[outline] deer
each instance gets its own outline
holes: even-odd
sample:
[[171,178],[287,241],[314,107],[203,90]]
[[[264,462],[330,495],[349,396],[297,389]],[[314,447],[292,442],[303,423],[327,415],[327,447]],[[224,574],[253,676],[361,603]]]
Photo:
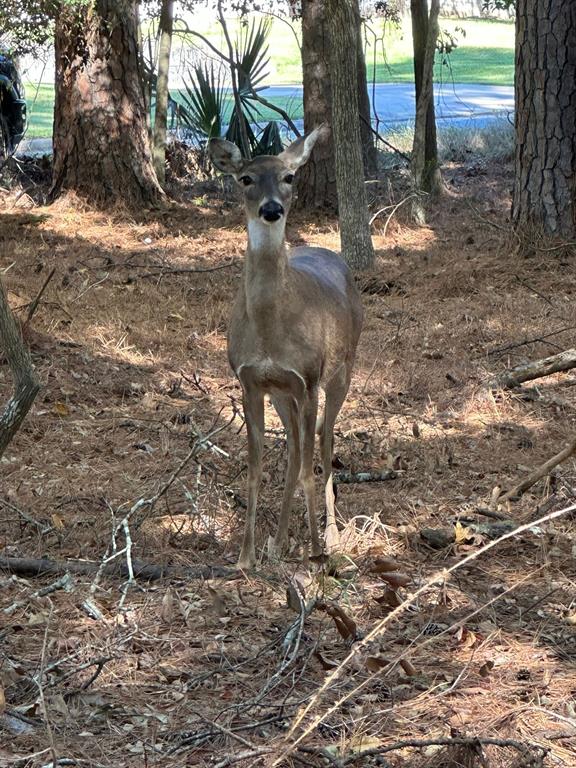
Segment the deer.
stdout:
[[[315,144],[326,128],[320,127],[295,140],[277,156],[263,155],[246,160],[236,144],[223,139],[211,138],[208,149],[213,165],[221,172],[232,176],[242,196],[246,215],[248,239],[242,277],[230,318],[227,341],[229,363],[241,386],[248,445],[248,496],[244,534],[237,568],[247,571],[256,565],[255,530],[257,499],[261,481],[264,432],[264,397],[269,397],[284,427],[288,454],[284,488],[276,535],[268,549],[270,558],[280,558],[287,537],[295,490],[299,481],[304,492],[313,558],[322,558],[324,551],[318,532],[313,461],[316,432],[319,438],[327,504],[325,539],[327,552],[336,545],[339,537],[333,504],[332,471],[334,424],[348,392],[363,319],[362,303],[351,272],[339,254],[325,248],[305,246],[288,249],[285,238],[286,219],[291,206],[296,172],[309,158]],[[325,392],[324,414],[318,419],[319,389]]]

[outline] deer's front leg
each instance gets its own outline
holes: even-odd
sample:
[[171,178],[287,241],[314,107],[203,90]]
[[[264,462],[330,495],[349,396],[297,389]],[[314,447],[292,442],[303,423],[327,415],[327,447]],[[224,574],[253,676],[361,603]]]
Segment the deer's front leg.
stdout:
[[248,444],[248,500],[244,536],[237,568],[244,569],[249,569],[253,567],[256,561],[254,537],[257,499],[262,473],[262,454],[264,434],[264,398],[263,393],[254,387],[246,386],[243,381],[243,405],[247,428]]

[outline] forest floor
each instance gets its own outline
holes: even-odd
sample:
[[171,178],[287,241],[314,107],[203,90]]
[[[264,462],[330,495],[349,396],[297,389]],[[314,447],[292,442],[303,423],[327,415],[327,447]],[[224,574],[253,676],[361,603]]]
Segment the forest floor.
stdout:
[[[257,530],[260,565],[252,574],[234,572],[245,507],[246,449],[239,390],[226,361],[226,322],[241,272],[246,229],[238,205],[218,181],[203,182],[161,211],[98,213],[72,202],[42,208],[26,194],[4,193],[0,206],[0,269],[12,305],[21,320],[51,271],[55,270],[24,333],[43,386],[30,413],[0,464],[0,557],[100,563],[111,551],[115,529],[116,562],[126,563],[126,543],[134,560],[175,568],[164,578],[127,585],[125,577],[94,573],[37,577],[0,573],[0,766],[76,765],[127,768],[182,766],[269,766],[283,755],[283,765],[342,766],[576,766],[576,516],[567,513],[480,551],[504,530],[478,508],[526,524],[574,502],[576,466],[570,458],[513,503],[493,504],[495,487],[510,488],[575,437],[576,378],[573,372],[550,376],[517,391],[491,391],[490,377],[513,365],[572,347],[576,323],[575,248],[514,239],[508,221],[511,168],[474,158],[445,167],[446,195],[429,209],[427,227],[409,225],[403,205],[388,222],[388,210],[374,221],[375,269],[360,278],[366,317],[350,393],[336,425],[337,467],[352,472],[396,471],[395,480],[337,486],[343,555],[317,566],[300,557],[306,534],[301,494],[296,499],[289,554],[280,565],[268,562],[265,549],[278,517],[284,471],[284,442],[277,417],[267,409],[267,440]],[[288,226],[289,240],[338,248],[337,222],[293,213]],[[373,211],[403,199],[398,171],[371,188]],[[1,401],[10,395],[11,379],[5,361],[0,368]],[[447,579],[433,576],[475,554]],[[396,576],[386,578],[384,557],[393,559]],[[165,490],[154,506],[137,502]]]

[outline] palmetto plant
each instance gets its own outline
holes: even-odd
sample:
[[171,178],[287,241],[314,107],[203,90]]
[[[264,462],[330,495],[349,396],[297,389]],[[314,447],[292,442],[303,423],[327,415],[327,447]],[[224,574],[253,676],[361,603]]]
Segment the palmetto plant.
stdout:
[[[232,62],[236,75],[239,110],[231,99],[228,79],[224,74],[224,67],[213,62],[196,65],[190,70],[184,84],[184,90],[181,94],[178,115],[181,124],[194,132],[199,140],[221,137],[226,125],[225,138],[242,146],[241,135],[244,130],[252,155],[263,154],[278,154],[283,148],[277,123],[272,121],[259,131],[258,125],[261,115],[258,93],[267,74],[269,60],[267,40],[271,26],[270,19],[264,18],[257,23],[253,21],[239,35],[234,46]],[[222,53],[221,58],[230,65],[229,58]]]

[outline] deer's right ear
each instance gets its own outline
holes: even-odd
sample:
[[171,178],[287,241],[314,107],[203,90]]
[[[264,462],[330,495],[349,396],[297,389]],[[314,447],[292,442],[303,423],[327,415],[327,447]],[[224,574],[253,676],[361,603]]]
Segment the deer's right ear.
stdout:
[[208,145],[208,150],[211,161],[217,169],[227,174],[235,174],[239,172],[243,165],[243,160],[241,152],[235,144],[227,140],[216,138],[211,138]]

